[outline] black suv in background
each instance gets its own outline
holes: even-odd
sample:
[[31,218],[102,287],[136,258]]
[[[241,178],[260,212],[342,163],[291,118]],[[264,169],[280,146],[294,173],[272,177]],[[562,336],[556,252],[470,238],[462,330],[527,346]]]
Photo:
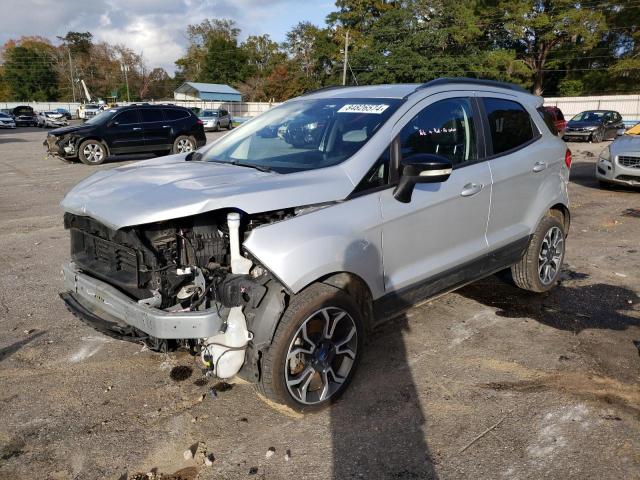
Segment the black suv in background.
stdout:
[[37,117],[32,107],[28,106],[18,106],[13,109],[11,114],[14,118],[16,126],[37,126],[38,122]]
[[131,105],[109,109],[97,115],[81,125],[65,127],[50,131],[44,144],[50,154],[67,159],[78,159],[87,165],[101,165],[108,156],[121,154],[142,153],[154,153],[158,155],[189,152],[206,144],[206,138],[202,121],[187,108],[169,105]]

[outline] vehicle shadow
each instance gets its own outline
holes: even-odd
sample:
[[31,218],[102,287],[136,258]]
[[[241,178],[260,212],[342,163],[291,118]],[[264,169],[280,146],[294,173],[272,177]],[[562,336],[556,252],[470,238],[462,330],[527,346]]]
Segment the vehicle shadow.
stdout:
[[17,137],[9,137],[4,135],[0,135],[0,144],[7,143],[28,142],[29,140]]
[[[402,314],[369,331],[364,354],[353,382],[347,390],[342,400],[332,404],[330,412],[331,422],[333,461],[333,479],[365,478],[369,479],[386,478],[404,478],[437,479],[437,474],[426,438],[424,414],[408,360],[408,355],[403,336],[411,333],[407,316]],[[345,289],[349,291],[352,286],[347,285]],[[380,256],[376,253],[377,260],[381,262]]]
[[[595,175],[597,157],[593,157],[593,161],[585,161],[573,162],[571,166],[570,181],[579,185],[589,188],[603,190],[599,183],[599,182]],[[638,189],[630,186],[613,184],[607,184],[605,189],[613,191],[638,192]]]
[[530,318],[553,328],[578,333],[586,329],[599,329],[624,330],[632,326],[640,326],[640,317],[628,315],[634,311],[634,305],[640,301],[640,297],[632,290],[619,286],[604,284],[573,286],[558,285],[547,293],[535,293],[522,290],[505,279],[509,277],[491,276],[460,289],[456,293],[490,307],[497,308],[496,315],[508,318]]
[[35,333],[31,336],[25,339],[16,342],[6,347],[0,349],[0,361],[2,361],[9,357],[18,351],[26,345],[35,340],[39,337],[43,335],[47,331],[40,331]]

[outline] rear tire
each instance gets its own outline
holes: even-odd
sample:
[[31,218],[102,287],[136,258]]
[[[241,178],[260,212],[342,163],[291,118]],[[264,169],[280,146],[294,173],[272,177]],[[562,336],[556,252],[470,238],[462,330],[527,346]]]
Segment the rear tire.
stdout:
[[190,136],[182,135],[176,138],[173,145],[172,149],[172,153],[176,154],[183,153],[188,153],[192,151],[196,150],[196,143],[194,138]]
[[522,259],[511,267],[511,272],[514,283],[521,289],[536,292],[545,292],[554,287],[560,275],[564,258],[566,233],[563,223],[556,217],[547,214],[540,222],[530,241],[526,251]]
[[84,164],[91,165],[98,165],[103,164],[108,154],[105,147],[99,140],[86,140],[80,144],[78,152],[78,157]]
[[299,412],[321,410],[339,398],[344,392],[353,378],[363,351],[364,327],[361,313],[355,301],[345,291],[318,282],[293,297],[277,328],[271,345],[263,354],[261,360],[261,377],[256,386],[258,392],[274,402],[286,405]]

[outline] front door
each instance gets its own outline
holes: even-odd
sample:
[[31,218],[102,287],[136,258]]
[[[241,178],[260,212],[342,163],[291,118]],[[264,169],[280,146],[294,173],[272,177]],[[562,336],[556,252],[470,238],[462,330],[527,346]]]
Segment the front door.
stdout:
[[106,128],[105,139],[112,153],[132,153],[144,150],[144,138],[142,125],[139,118],[137,109],[127,109],[117,114]]
[[465,266],[479,259],[487,250],[486,233],[491,193],[491,175],[487,162],[481,160],[484,155],[478,148],[478,136],[480,125],[470,92],[469,96],[448,97],[444,94],[424,100],[406,114],[411,118],[402,128],[399,135],[401,157],[423,153],[436,154],[448,158],[455,167],[449,179],[441,183],[416,185],[410,203],[402,203],[394,198],[392,188],[381,193],[381,204],[383,219],[383,254],[384,284],[386,292],[395,292],[409,303],[433,294],[457,283],[467,275],[463,270]]

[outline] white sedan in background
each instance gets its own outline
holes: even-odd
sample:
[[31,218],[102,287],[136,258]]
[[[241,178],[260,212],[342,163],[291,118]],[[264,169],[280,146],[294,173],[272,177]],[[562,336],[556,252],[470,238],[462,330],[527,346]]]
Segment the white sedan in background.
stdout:
[[0,128],[16,128],[16,125],[14,119],[9,115],[5,113],[0,112]]
[[69,125],[67,121],[62,113],[55,111],[45,111],[37,113],[37,126],[41,128],[55,128]]

